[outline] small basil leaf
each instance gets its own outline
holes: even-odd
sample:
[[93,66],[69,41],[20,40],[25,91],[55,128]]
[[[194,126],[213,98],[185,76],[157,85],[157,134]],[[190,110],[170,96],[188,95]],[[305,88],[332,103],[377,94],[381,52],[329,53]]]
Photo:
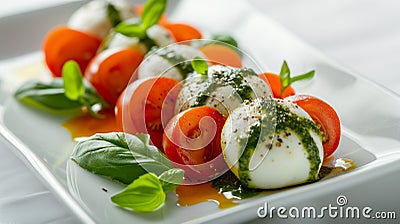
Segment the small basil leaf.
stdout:
[[208,70],[208,66],[207,62],[202,58],[197,56],[196,57],[192,59],[191,64],[194,70],[198,73],[202,75],[207,75]]
[[313,78],[315,74],[315,70],[313,70],[304,74],[293,77],[290,80],[290,84],[291,84],[297,81],[309,79]]
[[113,4],[109,3],[107,5],[107,14],[108,18],[111,22],[113,24],[113,28],[114,27],[122,21],[121,19],[118,11]]
[[111,132],[113,133],[97,134],[92,136],[82,141],[78,142],[70,158],[83,168],[93,173],[101,175],[126,184],[129,184],[140,176],[148,172],[152,172],[158,175],[172,168],[172,164],[156,147],[149,145],[149,142],[144,140],[143,135],[137,136],[121,132]]
[[64,80],[64,84],[65,94],[67,98],[73,100],[77,100],[81,97],[82,97],[85,91],[82,75],[78,64],[74,61],[71,60],[66,62],[63,66],[62,71],[62,75]]
[[119,23],[115,28],[115,32],[120,33],[128,37],[137,37],[141,39],[145,39],[146,37],[146,30],[142,25],[138,24],[132,24],[121,22],[123,23]]
[[165,193],[168,193],[172,191],[182,182],[184,175],[184,170],[176,168],[173,168],[162,173],[159,177],[159,179],[162,185],[162,187]]
[[143,10],[143,12],[141,16],[141,22],[145,30],[154,25],[159,21],[166,8],[167,2],[167,0],[148,0],[145,4]]
[[287,87],[296,82],[301,80],[310,79],[314,77],[315,71],[313,70],[304,74],[298,76],[292,77],[290,75],[290,70],[288,66],[286,61],[285,60],[281,68],[280,75],[280,79],[282,87],[281,90],[281,96]]
[[290,85],[290,70],[288,66],[286,61],[285,60],[281,68],[280,75],[280,79],[282,86],[282,93],[284,88],[285,89],[288,86]]
[[151,212],[156,210],[164,204],[166,198],[166,194],[163,190],[162,185],[156,175],[152,173],[148,173],[141,176],[129,185],[121,192],[111,197],[111,200],[120,207],[133,210],[139,212]]
[[66,97],[64,93],[64,84],[63,79],[59,78],[54,78],[51,82],[47,83],[36,80],[31,80],[27,82],[20,86],[14,94],[15,98],[21,102],[28,105],[44,110],[52,112],[62,112],[60,113],[75,111],[79,111],[82,105],[79,102],[71,100]]

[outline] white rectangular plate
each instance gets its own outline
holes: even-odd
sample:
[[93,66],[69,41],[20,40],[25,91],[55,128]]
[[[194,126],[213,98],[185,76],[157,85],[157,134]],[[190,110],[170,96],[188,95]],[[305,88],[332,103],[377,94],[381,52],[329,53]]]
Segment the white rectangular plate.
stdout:
[[[129,212],[118,208],[110,202],[110,196],[121,190],[123,186],[86,172],[68,160],[75,143],[71,139],[69,132],[60,126],[67,117],[52,115],[21,105],[12,98],[12,89],[2,86],[2,92],[7,92],[8,98],[2,107],[0,133],[11,142],[57,194],[83,222],[110,223],[151,223],[211,222],[217,218],[219,223],[230,223],[255,219],[257,208],[267,202],[276,206],[290,204],[324,195],[335,190],[358,184],[377,177],[387,171],[389,166],[399,168],[400,151],[400,98],[391,92],[359,76],[348,71],[326,58],[317,51],[307,45],[244,1],[236,0],[202,1],[186,0],[180,2],[171,17],[172,20],[187,22],[212,33],[229,33],[236,37],[239,43],[268,70],[277,72],[284,59],[288,61],[294,72],[315,69],[317,73],[313,81],[294,86],[297,92],[312,94],[329,102],[336,110],[340,116],[343,128],[343,136],[336,156],[353,159],[359,165],[356,169],[348,173],[311,184],[282,190],[269,194],[265,194],[243,201],[238,206],[220,211],[215,203],[207,202],[187,207],[176,207],[176,197],[172,194],[167,195],[167,204],[161,209],[153,213],[142,214]],[[53,15],[47,18],[37,17],[25,24],[37,23],[39,27],[42,21],[57,17],[50,7],[40,13]],[[14,67],[24,66],[27,60],[40,61],[40,53],[26,58],[10,64]],[[62,6],[70,11],[78,6],[74,3],[73,7],[69,5]],[[0,21],[0,27],[5,23],[4,19]],[[1,63],[2,68],[6,68],[5,63]],[[39,49],[39,44],[32,49]],[[109,191],[105,192],[101,188],[105,188]],[[21,35],[17,32],[13,35]]]

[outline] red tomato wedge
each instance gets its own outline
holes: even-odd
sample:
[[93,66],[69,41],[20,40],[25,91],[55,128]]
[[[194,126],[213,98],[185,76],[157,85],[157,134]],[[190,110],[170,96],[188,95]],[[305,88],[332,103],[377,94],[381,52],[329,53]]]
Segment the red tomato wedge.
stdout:
[[328,104],[320,99],[313,96],[301,94],[286,98],[299,106],[306,111],[319,126],[323,134],[324,159],[332,155],[339,145],[341,133],[341,127],[339,118],[337,114],[333,108]]
[[179,23],[169,23],[161,25],[172,33],[171,34],[175,37],[176,42],[186,41],[196,39],[200,39],[202,36],[201,32],[199,30],[192,26],[187,24]]
[[81,70],[81,71],[85,71],[86,68],[91,59],[96,55],[96,52],[102,40],[96,36],[63,26],[55,28],[48,33],[44,40],[43,45],[43,50],[46,64],[49,69],[54,77],[62,77],[62,68],[65,62],[69,60],[73,60],[77,62]]
[[214,108],[206,106],[200,106],[186,110],[173,117],[167,124],[163,138],[163,145],[165,153],[169,159],[177,163],[189,165],[196,165],[205,163],[215,158],[222,153],[221,144],[221,132],[226,119]]
[[119,98],[116,107],[116,115],[117,125],[126,132],[133,134],[142,133],[148,133],[150,136],[152,144],[158,147],[162,152],[162,140],[165,126],[170,119],[174,116],[174,112],[176,100],[177,97],[181,88],[181,84],[176,80],[164,77],[152,77],[150,78],[137,80],[129,85]]
[[212,65],[220,64],[223,65],[239,68],[243,67],[241,58],[239,54],[233,49],[231,47],[220,44],[209,44],[200,48],[199,50],[205,55]]
[[291,96],[296,94],[294,89],[290,86],[288,86],[282,94],[281,96],[281,94],[282,86],[279,75],[271,73],[264,73],[259,75],[259,77],[265,81],[270,87],[272,91],[273,95],[274,98],[278,98],[282,99],[286,97]]
[[103,99],[113,106],[122,92],[128,84],[135,71],[143,60],[144,56],[140,51],[129,48],[124,49],[107,49],[96,56],[89,64],[84,74],[85,78],[91,83]]

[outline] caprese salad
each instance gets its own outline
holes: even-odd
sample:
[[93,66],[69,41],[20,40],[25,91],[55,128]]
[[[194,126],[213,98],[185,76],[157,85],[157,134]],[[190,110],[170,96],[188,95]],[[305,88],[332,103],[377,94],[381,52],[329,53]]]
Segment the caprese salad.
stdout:
[[293,77],[285,61],[279,74],[257,72],[243,63],[241,50],[233,37],[219,34],[204,36],[201,31],[191,25],[169,21],[165,12],[167,0],[148,0],[143,6],[133,6],[124,0],[93,0],[76,11],[65,26],[59,26],[50,31],[44,39],[43,50],[46,66],[53,77],[52,82],[30,81],[22,85],[15,93],[15,97],[23,103],[42,109],[58,113],[88,113],[100,120],[104,115],[103,110],[115,109],[116,124],[122,132],[98,133],[78,142],[70,158],[87,170],[128,185],[124,191],[113,196],[111,200],[119,206],[140,212],[154,211],[164,203],[166,193],[172,191],[179,185],[197,185],[209,182],[222,184],[221,177],[239,184],[241,191],[259,189],[275,189],[317,181],[323,161],[330,157],[338,147],[341,135],[340,120],[334,109],[324,101],[312,95],[297,94],[290,84],[294,82],[312,78],[316,72],[312,71]]

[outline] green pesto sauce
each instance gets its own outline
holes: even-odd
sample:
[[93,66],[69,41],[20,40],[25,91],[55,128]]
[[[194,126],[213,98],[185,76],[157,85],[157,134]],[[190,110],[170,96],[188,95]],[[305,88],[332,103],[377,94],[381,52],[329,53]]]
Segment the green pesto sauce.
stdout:
[[243,185],[241,181],[229,170],[224,174],[216,179],[212,181],[212,186],[213,188],[218,190],[220,193],[229,192],[234,196],[239,198],[242,199],[249,198],[257,195],[262,192],[261,190],[249,188]]
[[158,55],[166,60],[177,69],[180,73],[183,79],[185,79],[186,78],[188,74],[192,73],[194,70],[191,64],[191,61],[178,54],[174,51],[168,49],[162,48],[163,49],[158,49],[152,48],[151,53],[155,51],[157,51],[157,55]]
[[276,103],[277,120],[276,133],[279,133],[292,130],[299,138],[305,150],[307,151],[308,155],[307,159],[309,160],[310,164],[310,169],[309,176],[306,182],[313,182],[318,180],[318,176],[319,166],[321,162],[319,155],[319,151],[317,146],[309,131],[310,130],[316,133],[320,136],[322,136],[320,130],[316,124],[311,120],[301,117],[291,112],[290,113],[290,109],[283,105]]
[[227,86],[229,85],[233,87],[235,95],[236,95],[243,101],[248,100],[252,100],[252,95],[253,91],[251,87],[243,81],[244,77],[253,75],[257,75],[252,69],[248,68],[230,68],[224,67],[228,69],[214,71],[206,82],[208,82],[208,86],[197,96],[195,101],[194,106],[201,106],[206,104],[207,100],[218,87]]
[[[239,168],[238,170],[239,178],[245,186],[249,186],[250,180],[251,182],[249,169],[250,161],[255,151],[258,142],[263,143],[267,139],[266,137],[272,134],[270,130],[261,129],[261,124],[268,122],[268,119],[274,119],[276,125],[275,129],[275,133],[281,133],[293,131],[297,135],[308,155],[307,159],[310,161],[310,170],[307,182],[313,182],[319,179],[318,175],[319,167],[321,163],[318,147],[309,132],[311,130],[321,136],[322,136],[319,128],[313,121],[299,116],[291,112],[289,108],[275,101],[271,101],[275,107],[274,111],[266,116],[262,122],[261,118],[257,124],[250,127],[248,137],[239,140],[245,144],[243,147],[243,151],[239,159]],[[269,111],[271,111],[271,107],[267,105],[268,103],[263,102],[262,108],[260,108],[261,112],[266,114]],[[258,141],[260,137],[262,141]]]
[[260,135],[261,131],[261,125],[254,125],[250,127],[249,132],[249,136],[246,140],[248,141],[240,141],[246,144],[239,158],[239,161],[238,166],[239,164],[238,174],[240,181],[245,185],[243,186],[249,187],[251,182],[250,173],[249,166],[250,168],[250,162],[253,155],[256,149]]

